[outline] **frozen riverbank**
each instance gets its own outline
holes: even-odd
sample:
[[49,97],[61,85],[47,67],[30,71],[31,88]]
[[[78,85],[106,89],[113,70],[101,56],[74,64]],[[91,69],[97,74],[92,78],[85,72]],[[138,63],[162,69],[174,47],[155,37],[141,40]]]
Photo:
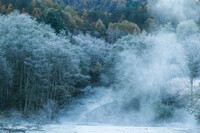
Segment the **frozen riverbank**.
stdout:
[[42,126],[34,125],[1,125],[0,132],[3,133],[11,133],[9,132],[16,133],[199,133],[200,131],[200,129],[196,128],[185,128],[167,127],[136,127],[118,126],[94,126],[76,125],[46,125]]

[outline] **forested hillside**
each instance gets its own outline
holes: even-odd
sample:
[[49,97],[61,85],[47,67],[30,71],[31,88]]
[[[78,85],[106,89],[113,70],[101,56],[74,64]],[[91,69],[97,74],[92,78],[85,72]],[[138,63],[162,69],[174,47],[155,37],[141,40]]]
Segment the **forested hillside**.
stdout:
[[39,114],[39,116],[46,116],[47,120],[55,120],[57,114],[63,111],[68,120],[83,123],[99,123],[129,125],[133,123],[138,124],[185,121],[188,118],[200,120],[200,87],[199,83],[200,75],[200,4],[198,0],[177,0],[174,5],[171,0],[154,0],[150,1],[142,0],[44,0],[0,0],[0,118],[12,116],[13,110],[17,111],[25,118],[29,118],[34,114]]
[[[18,10],[22,13],[29,13],[32,17],[37,19],[37,21],[52,25],[50,26],[55,29],[58,34],[62,29],[72,34],[76,34],[80,32],[89,33],[96,37],[101,37],[106,38],[107,41],[111,43],[116,41],[116,38],[119,38],[121,36],[126,35],[130,33],[133,34],[138,33],[143,30],[147,31],[154,25],[154,21],[151,16],[147,11],[148,6],[146,2],[137,2],[133,4],[129,4],[130,3],[124,2],[129,6],[125,6],[125,8],[114,8],[112,12],[108,12],[105,10],[85,10],[84,8],[76,7],[74,8],[67,5],[74,5],[72,4],[79,5],[74,1],[69,1],[64,3],[63,1],[41,0],[22,0],[18,1],[14,0],[0,0],[0,12],[3,14],[8,14],[14,10]],[[99,5],[96,5],[97,1],[89,1],[84,3],[96,8]],[[109,7],[107,4],[103,6]],[[85,1],[80,1],[79,4]],[[96,4],[90,4],[90,2],[94,3]],[[110,0],[106,3],[111,2]]]

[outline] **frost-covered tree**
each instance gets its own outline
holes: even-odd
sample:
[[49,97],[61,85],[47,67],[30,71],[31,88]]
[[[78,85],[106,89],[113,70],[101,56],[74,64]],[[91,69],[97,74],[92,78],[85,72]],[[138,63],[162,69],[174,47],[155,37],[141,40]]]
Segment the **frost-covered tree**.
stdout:
[[[0,95],[6,98],[8,94],[11,103],[10,107],[15,105],[20,111],[26,112],[32,110],[37,110],[50,101],[54,101],[59,106],[66,104],[70,97],[73,97],[77,88],[81,88],[87,85],[89,81],[89,76],[84,67],[88,65],[85,58],[84,54],[79,46],[72,45],[69,41],[69,39],[61,34],[57,35],[51,27],[47,25],[41,24],[34,20],[27,14],[19,14],[18,12],[14,12],[7,16],[0,16],[0,60],[3,64],[0,73],[2,73],[2,77],[5,81],[0,84],[0,88],[4,92]],[[6,89],[8,90],[10,84],[10,91],[4,91]],[[5,103],[8,101],[3,101]]]
[[126,32],[122,31],[117,28],[108,28],[108,30],[106,32],[106,39],[108,42],[113,44],[114,43],[123,36],[126,36],[128,34]]
[[105,61],[109,53],[110,48],[111,46],[104,41],[105,40],[95,38],[87,34],[87,35],[80,34],[78,35],[73,37],[74,42],[80,47],[81,47],[83,51],[86,55],[88,60],[86,61],[89,62],[90,62],[90,64],[89,68],[84,69],[87,70],[90,74],[92,82],[96,82],[99,81],[99,77],[103,70],[103,66],[105,63]]
[[178,25],[176,30],[177,34],[179,40],[183,45],[187,59],[187,61],[189,72],[190,84],[191,94],[192,96],[193,90],[193,85],[194,79],[200,76],[200,42],[199,38],[200,36],[199,32],[199,28],[196,23],[192,20],[188,20],[190,21],[184,21],[182,22]]
[[187,20],[189,21],[184,21],[180,23],[177,27],[176,31],[177,33],[178,39],[182,44],[183,45],[186,57],[188,69],[188,75],[190,83],[189,87],[190,89],[191,94],[190,99],[190,104],[188,108],[188,109],[191,113],[195,115],[195,116],[199,121],[200,117],[200,107],[199,109],[200,101],[200,91],[199,86],[196,86],[195,84],[195,80],[199,80],[198,79],[200,76],[200,41],[199,26],[192,20]]

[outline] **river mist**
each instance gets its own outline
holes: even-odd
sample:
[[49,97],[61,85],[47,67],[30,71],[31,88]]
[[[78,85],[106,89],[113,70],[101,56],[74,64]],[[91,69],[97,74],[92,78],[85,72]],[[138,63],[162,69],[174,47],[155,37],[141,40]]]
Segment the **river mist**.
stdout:
[[[64,124],[71,123],[101,125],[121,125],[144,126],[160,125],[181,126],[185,125],[189,126],[193,126],[197,123],[199,99],[198,100],[199,89],[200,55],[200,33],[198,24],[199,22],[199,2],[194,0],[149,0],[149,12],[151,12],[155,20],[152,24],[152,30],[147,34],[144,30],[141,34],[129,35],[121,38],[112,46],[108,48],[108,52],[101,76],[101,85],[97,87],[93,86],[86,87],[86,91],[89,87],[88,93],[74,101],[71,106],[66,109],[62,110],[59,116],[59,121]],[[79,35],[74,37],[75,41],[79,42],[84,41],[85,35]],[[96,42],[101,41],[101,40],[97,38]]]

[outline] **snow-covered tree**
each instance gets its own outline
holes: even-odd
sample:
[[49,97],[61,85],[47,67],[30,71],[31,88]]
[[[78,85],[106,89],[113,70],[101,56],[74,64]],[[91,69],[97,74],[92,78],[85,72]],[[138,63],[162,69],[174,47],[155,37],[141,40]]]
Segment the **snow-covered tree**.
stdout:
[[190,79],[190,83],[191,95],[193,92],[193,85],[194,79],[200,76],[200,41],[199,36],[200,38],[199,29],[199,28],[197,24],[192,20],[187,20],[189,21],[184,21],[180,23],[177,27],[176,32],[177,32],[177,36],[179,40],[183,45],[187,59],[188,69],[189,70],[188,74]]
[[107,44],[104,40],[100,39],[98,39],[87,34],[87,35],[80,34],[76,36],[73,36],[73,39],[77,46],[81,47],[81,48],[87,57],[84,59],[89,59],[85,62],[90,62],[90,64],[89,68],[84,68],[90,73],[92,80],[91,78],[92,82],[94,82],[99,81],[99,77],[103,70],[103,66],[105,63],[105,61],[109,53],[109,51],[111,47],[111,45]]
[[[79,46],[73,45],[69,42],[69,40],[66,36],[61,34],[57,35],[53,29],[48,25],[41,24],[34,20],[27,14],[19,14],[18,12],[14,12],[7,16],[0,16],[0,46],[2,67],[1,71],[2,75],[8,76],[9,78],[2,77],[5,81],[2,83],[12,83],[12,92],[8,92],[11,98],[10,103],[14,104],[22,111],[26,113],[29,110],[37,110],[42,107],[43,104],[47,104],[50,99],[58,103],[60,106],[67,102],[68,99],[62,99],[67,97],[68,98],[74,95],[76,88],[80,88],[86,86],[90,78],[84,67],[88,65],[83,52]],[[3,92],[2,96],[6,96]],[[2,87],[5,85],[1,85],[1,89]]]

